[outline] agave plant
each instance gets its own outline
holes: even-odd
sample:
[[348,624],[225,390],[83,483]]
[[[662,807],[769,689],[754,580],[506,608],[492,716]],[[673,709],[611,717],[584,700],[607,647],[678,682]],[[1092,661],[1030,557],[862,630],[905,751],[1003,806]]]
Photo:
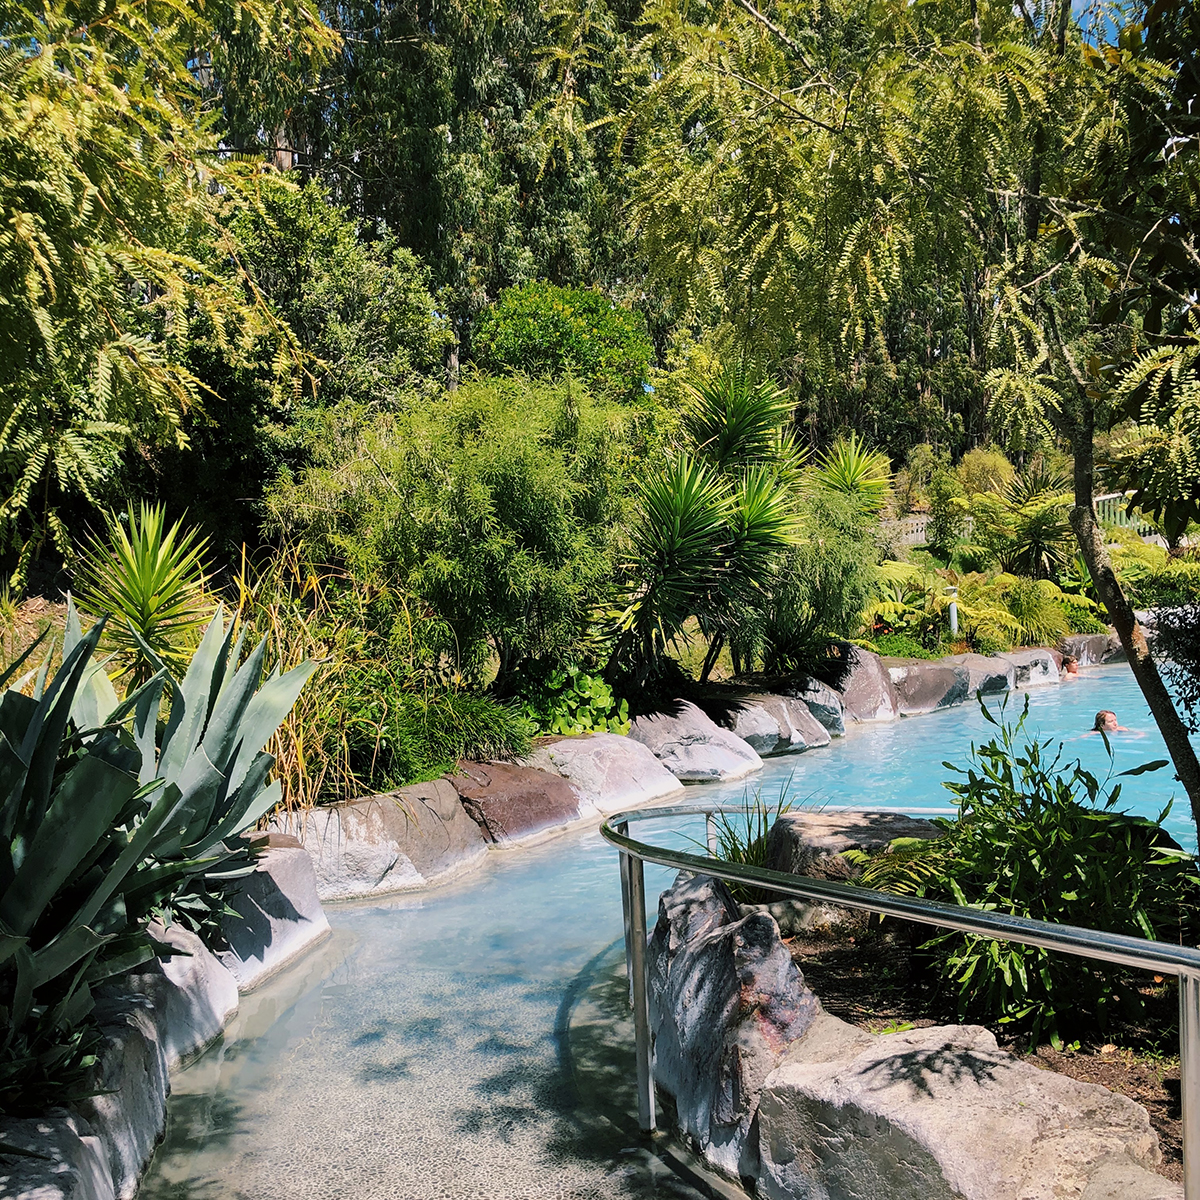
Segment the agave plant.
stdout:
[[[106,626],[101,619],[85,634],[70,603],[61,666],[47,686],[45,664],[29,697],[10,687],[0,695],[0,1042],[0,1107],[7,1111],[65,1100],[85,1089],[95,1036],[88,1023],[95,983],[145,962],[157,951],[145,924],[203,877],[228,876],[253,868],[235,839],[278,801],[279,785],[266,782],[274,759],[259,752],[290,708],[314,665],[309,663],[261,683],[264,643],[239,666],[240,642],[214,617],[180,685],[171,681],[165,666],[121,700],[93,653]],[[168,720],[159,732],[158,721],[164,690],[170,693]],[[0,682],[8,684],[18,662]]]
[[864,514],[876,514],[881,511],[887,499],[891,481],[890,465],[885,455],[868,447],[853,431],[848,438],[839,438],[821,455],[814,473],[814,479],[818,486],[850,498]]
[[83,552],[77,599],[86,613],[114,618],[108,634],[135,688],[153,674],[156,660],[178,673],[185,669],[188,661],[187,641],[206,621],[213,607],[206,602],[203,558],[208,541],[179,521],[167,529],[164,508],[142,504],[137,511],[130,505],[123,519],[110,513],[105,537],[94,538]]

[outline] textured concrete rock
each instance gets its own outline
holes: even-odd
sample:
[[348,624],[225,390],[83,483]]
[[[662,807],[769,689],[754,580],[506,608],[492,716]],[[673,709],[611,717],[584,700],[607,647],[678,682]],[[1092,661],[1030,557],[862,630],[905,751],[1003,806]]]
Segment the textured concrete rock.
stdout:
[[1161,1155],[1145,1109],[1105,1089],[1033,1067],[999,1050],[992,1035],[979,1027],[937,1027],[875,1037],[856,1030],[837,1038],[831,1017],[823,1016],[764,1083],[759,1106],[760,1171],[759,1194],[774,1200],[1040,1200],[1110,1196],[1131,1200],[1177,1200],[1182,1190],[1151,1172]]
[[457,790],[467,815],[476,822],[486,840],[501,843],[511,843],[533,837],[552,827],[568,824],[580,818],[579,801],[575,792],[562,776],[516,764],[461,762],[457,774],[449,780]]
[[671,773],[682,782],[710,782],[738,780],[762,768],[762,761],[758,753],[741,738],[714,723],[707,715],[691,702],[675,701],[670,711],[637,717],[632,723],[629,736],[647,746]]
[[95,1013],[105,1037],[95,1070],[96,1094],[78,1103],[77,1109],[106,1155],[112,1192],[122,1200],[132,1197],[164,1126],[169,1071],[212,1041],[237,1009],[237,988],[232,976],[195,935],[176,926],[152,930],[160,940],[179,949],[182,954],[112,982],[97,992]]
[[1030,687],[1060,682],[1060,675],[1062,656],[1058,651],[1044,648],[1031,648],[1013,651],[997,656],[1013,665],[1015,669],[1017,686]]
[[740,698],[730,710],[725,725],[763,757],[799,752],[828,745],[831,739],[829,731],[813,714],[806,702],[802,698],[758,692]]
[[440,779],[429,783],[409,786],[392,793],[361,799],[347,804],[284,815],[276,821],[279,829],[298,836],[313,862],[321,900],[368,896],[420,888],[470,869],[482,860],[487,846],[478,824],[465,813],[457,790],[448,780]]
[[609,733],[546,740],[537,746],[524,762],[530,767],[561,776],[569,783],[577,798],[581,816],[600,816],[638,807],[683,792],[683,785],[655,756],[647,746],[632,738]]
[[882,661],[896,690],[899,711],[901,715],[917,715],[960,704],[967,699],[970,689],[970,673],[967,667],[942,660],[934,661],[911,659],[885,658]]
[[891,720],[899,716],[899,702],[895,687],[887,670],[879,656],[849,643],[834,643],[842,655],[842,664],[839,676],[834,682],[834,688],[841,694],[844,716],[856,721],[865,722]]
[[137,995],[145,997],[153,1007],[158,1038],[169,1071],[196,1055],[216,1039],[237,1011],[239,1004],[239,990],[234,975],[222,961],[207,948],[198,936],[176,925],[166,929],[154,922],[150,933],[160,941],[183,952],[135,973],[106,988],[104,994],[108,999]]
[[724,886],[708,877],[680,874],[673,887],[660,897],[658,919],[648,948],[656,1081],[675,1098],[679,1121],[708,1162],[729,1174],[752,1178],[758,1171],[756,1138],[753,1133],[760,1089],[790,1044],[810,1027],[820,1008],[782,943],[774,920],[763,912],[740,918]]
[[784,813],[777,818],[768,835],[767,846],[767,866],[773,870],[824,879],[847,880],[857,876],[857,870],[841,856],[847,850],[881,851],[897,838],[936,838],[941,832],[931,821],[882,810],[847,810],[843,811],[795,811]]
[[988,695],[1002,693],[1012,690],[1016,685],[1016,667],[1006,659],[978,654],[968,653],[960,655],[948,656],[938,661],[964,667],[968,673],[967,699],[972,699],[979,695]]
[[1126,661],[1126,655],[1119,638],[1114,632],[1097,634],[1077,634],[1066,636],[1060,645],[1061,652],[1065,655],[1071,655],[1076,658],[1080,667],[1084,667]]
[[788,694],[803,699],[812,714],[829,732],[833,736],[843,736],[845,731],[842,696],[826,684],[807,676],[796,676],[788,690]]
[[229,946],[217,956],[232,975],[240,991],[249,991],[329,935],[330,928],[318,896],[317,879],[310,855],[301,847],[277,847],[264,851],[253,874],[243,880],[237,893],[228,902],[237,915],[224,918],[221,930]]
[[0,1118],[0,1142],[24,1148],[43,1157],[0,1156],[0,1195],[7,1200],[116,1200],[106,1149],[83,1118],[60,1111],[43,1118],[32,1119]]

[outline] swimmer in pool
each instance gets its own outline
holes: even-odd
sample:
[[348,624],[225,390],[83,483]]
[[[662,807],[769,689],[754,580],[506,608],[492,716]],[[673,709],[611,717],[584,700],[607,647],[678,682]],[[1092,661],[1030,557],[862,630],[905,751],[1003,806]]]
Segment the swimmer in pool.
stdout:
[[1062,661],[1062,677],[1063,681],[1073,680],[1078,678],[1078,660],[1075,656],[1065,655]]
[[1108,733],[1117,732],[1128,732],[1127,728],[1119,725],[1115,713],[1110,710],[1100,710],[1096,714],[1092,731]]

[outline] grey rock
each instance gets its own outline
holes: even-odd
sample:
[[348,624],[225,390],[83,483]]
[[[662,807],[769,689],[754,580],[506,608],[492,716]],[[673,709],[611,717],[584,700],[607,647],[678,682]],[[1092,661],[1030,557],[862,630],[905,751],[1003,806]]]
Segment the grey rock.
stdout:
[[826,729],[833,736],[842,736],[845,732],[842,697],[825,683],[807,676],[795,676],[786,693],[803,700],[812,714]]
[[963,703],[967,699],[970,689],[970,672],[966,666],[947,662],[910,659],[884,658],[882,661],[895,687],[900,715],[913,715],[922,714]]
[[1114,632],[1097,634],[1080,634],[1070,635],[1063,639],[1060,648],[1064,655],[1071,655],[1076,658],[1080,667],[1085,667],[1109,663],[1126,661],[1126,654],[1118,636]]
[[848,850],[882,851],[897,838],[937,838],[942,831],[929,820],[881,810],[845,810],[841,811],[792,811],[781,814],[770,829],[767,842],[767,866],[772,870],[824,879],[845,880],[854,878],[859,872],[841,856]]
[[1060,675],[1062,656],[1058,651],[1045,648],[1031,648],[1008,652],[997,656],[1012,664],[1015,669],[1017,686],[1030,687],[1060,682]]
[[937,1027],[875,1037],[856,1030],[839,1039],[830,1031],[834,1018],[825,1017],[795,1044],[762,1088],[759,1110],[761,1169],[758,1193],[773,1200],[876,1200],[1049,1200],[1060,1197],[1121,1197],[1125,1200],[1177,1200],[1182,1191],[1151,1171],[1161,1158],[1145,1109],[1105,1089],[1031,1066],[998,1049],[993,1035],[976,1026]]
[[981,695],[999,694],[1012,690],[1016,685],[1016,668],[1014,664],[1002,658],[972,653],[944,657],[941,662],[965,667],[968,672],[968,700]]
[[844,715],[856,721],[865,722],[890,720],[899,716],[899,702],[895,687],[887,670],[879,656],[851,643],[834,643],[840,650],[843,661],[841,676],[836,680],[835,689],[841,694]]
[[165,928],[154,922],[149,929],[159,941],[179,949],[182,953],[138,971],[111,985],[103,993],[107,999],[124,995],[140,995],[148,999],[153,1007],[158,1038],[168,1072],[196,1056],[220,1035],[239,1008],[239,990],[234,975],[222,961],[208,949],[197,935],[176,925]]
[[[829,811],[795,811],[778,816],[767,837],[767,864],[770,869],[827,880],[851,882],[861,873],[841,855],[846,850],[882,851],[896,838],[908,837],[932,839],[940,835],[940,829],[930,821],[880,810]],[[848,934],[863,923],[862,913],[829,903],[792,899],[776,901],[767,907],[785,937],[811,930]]]
[[0,1118],[0,1141],[27,1149],[44,1157],[40,1159],[11,1156],[0,1157],[0,1195],[7,1200],[116,1200],[106,1149],[84,1119],[59,1110],[43,1118],[30,1119]]
[[782,943],[774,920],[763,912],[740,918],[725,888],[708,877],[680,874],[673,887],[660,897],[658,919],[648,946],[655,1080],[675,1098],[679,1122],[709,1163],[731,1175],[753,1177],[758,1169],[756,1140],[753,1131],[760,1089],[790,1044],[810,1027],[820,1007]]
[[702,711],[690,702],[680,700],[673,703],[671,711],[636,717],[631,725],[630,737],[647,746],[671,773],[682,782],[710,782],[738,780],[762,768],[762,761],[757,752],[741,738],[717,725]]
[[828,745],[831,739],[829,731],[813,714],[806,702],[801,698],[757,692],[738,699],[729,712],[728,727],[763,757],[799,752]]
[[221,930],[229,947],[217,955],[236,981],[239,991],[248,992],[329,935],[330,927],[319,900],[316,875],[310,855],[301,847],[292,848],[278,847],[265,850],[254,872],[243,881],[228,903],[238,916],[225,916]]
[[276,827],[299,838],[313,862],[321,900],[369,896],[421,888],[469,870],[482,861],[487,845],[479,826],[466,814],[456,789],[448,780],[441,779],[337,806],[286,814],[276,820]]
[[548,739],[538,744],[525,761],[528,766],[558,775],[567,780],[577,796],[580,816],[596,817],[639,807],[683,792],[683,785],[655,756],[647,746],[635,739],[610,733],[597,733],[582,736]]

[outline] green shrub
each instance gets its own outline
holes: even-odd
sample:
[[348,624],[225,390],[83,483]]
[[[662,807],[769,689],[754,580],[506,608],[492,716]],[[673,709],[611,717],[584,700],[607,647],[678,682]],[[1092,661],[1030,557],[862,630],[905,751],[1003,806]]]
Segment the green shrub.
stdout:
[[387,689],[387,679],[373,673],[349,677],[345,702],[348,707],[350,764],[356,774],[380,790],[435,778],[452,770],[459,759],[485,760],[518,758],[529,750],[530,725],[514,707],[484,696],[458,691],[433,692],[426,695]]
[[1014,477],[1015,469],[1003,452],[995,447],[978,447],[966,453],[960,462],[956,472],[965,495],[969,497],[977,494],[1002,492]]
[[1070,631],[1064,599],[1058,588],[1048,581],[1025,578],[1015,578],[1003,588],[1001,595],[1005,606],[1021,627],[1023,643],[1029,645],[1054,645]]
[[[1170,848],[1160,829],[1170,805],[1155,822],[1119,810],[1121,786],[1100,780],[1047,741],[1025,740],[1026,709],[1016,724],[998,720],[981,704],[984,713],[999,731],[974,752],[965,770],[946,763],[961,778],[946,784],[960,807],[957,820],[939,819],[944,836],[922,848],[907,847],[905,855],[864,860],[864,884],[982,909],[1154,939],[1192,941],[1200,891],[1193,858]],[[1136,1019],[1142,1000],[1129,972],[1076,957],[950,931],[936,936],[920,948],[934,970],[955,994],[960,1015],[1015,1025],[1035,1044],[1045,1035],[1058,1045],[1063,1035],[1107,1026],[1117,1013]],[[1121,774],[1134,774],[1168,765],[1162,760]]]
[[631,398],[642,394],[652,350],[644,318],[613,303],[598,290],[559,287],[545,282],[532,282],[502,292],[497,302],[480,316],[471,347],[476,362],[487,371],[517,371],[533,376],[559,377],[569,372],[581,377],[598,394],[614,398]]
[[938,652],[927,649],[919,642],[907,634],[893,632],[882,634],[874,638],[874,644],[878,653],[883,656],[889,657],[912,658],[929,660],[939,657]]
[[272,525],[293,545],[298,560],[347,576],[349,590],[389,597],[386,619],[395,621],[407,648],[410,628],[420,631],[419,662],[443,682],[481,686],[495,664],[500,692],[525,657],[569,659],[588,632],[597,604],[612,581],[615,533],[628,473],[625,414],[594,402],[577,383],[551,384],[513,377],[472,381],[446,397],[398,414],[346,407],[328,414],[313,453],[317,463],[295,479],[283,479],[269,498]]
[[929,547],[938,554],[947,557],[961,537],[965,527],[966,513],[960,501],[962,490],[957,478],[952,472],[938,469],[933,475],[928,486],[930,510],[926,533],[926,540]]
[[1109,629],[1096,615],[1093,609],[1069,601],[1064,604],[1064,609],[1071,633],[1080,634],[1106,633]]
[[598,674],[590,674],[574,663],[562,668],[526,671],[526,679],[518,681],[517,690],[522,701],[521,712],[539,734],[567,736],[593,732],[627,733],[630,725],[628,701],[618,700],[611,686]]

